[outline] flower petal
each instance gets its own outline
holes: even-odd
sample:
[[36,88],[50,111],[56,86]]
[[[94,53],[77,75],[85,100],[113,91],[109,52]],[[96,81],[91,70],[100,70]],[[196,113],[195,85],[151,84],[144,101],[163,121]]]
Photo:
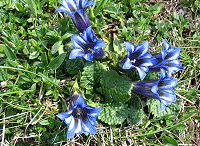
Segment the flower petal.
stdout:
[[165,79],[163,78],[167,77],[167,74],[165,69],[164,68],[160,68],[160,79]]
[[162,38],[163,43],[164,45],[163,49],[165,50],[169,50],[168,49],[171,45],[170,44],[167,40]]
[[169,53],[165,56],[165,60],[174,60],[179,58],[180,54],[180,48],[177,48],[173,50],[174,51],[168,52]]
[[67,130],[66,134],[68,139],[72,138],[73,136],[74,138],[76,127],[77,129],[77,123],[75,123],[75,119],[73,118],[72,118]]
[[148,72],[149,70],[150,69],[146,66],[140,66],[138,67],[144,71],[144,72]]
[[126,58],[126,59],[122,67],[124,69],[131,69],[132,65],[133,67],[132,63],[129,58]]
[[148,53],[149,48],[149,44],[148,41],[145,41],[141,43],[136,46],[135,45],[134,58],[138,57],[136,58],[140,58],[144,56]]
[[68,125],[70,125],[71,121],[73,118],[72,114],[71,116],[68,117],[64,119],[64,122]]
[[165,104],[161,102],[160,104],[161,110],[162,111],[164,111],[166,107],[166,105]]
[[94,57],[94,53],[92,52],[90,53],[88,53],[83,56],[85,59],[85,60],[90,61],[92,61],[93,57]]
[[134,91],[135,92],[141,95],[143,95],[147,97],[154,97],[152,98],[157,97],[159,96],[157,90],[158,92],[158,84],[159,80],[151,79],[143,81],[138,81],[133,83]]
[[95,51],[94,56],[97,58],[102,58],[106,55],[105,50],[104,52],[102,48],[101,48],[97,50],[93,50]]
[[83,9],[75,11],[72,15],[70,15],[74,24],[79,31],[82,32],[90,26],[90,22],[89,20],[88,15],[85,9]]
[[130,42],[125,42],[124,44],[127,50],[127,54],[129,58],[129,55],[133,53],[135,51],[134,44]]
[[170,66],[174,67],[172,66],[181,67],[181,62],[177,59],[174,60],[166,61],[166,65]]
[[72,100],[71,104],[72,102],[72,106],[74,105],[78,105],[76,106],[82,108],[85,107],[87,105],[85,100],[84,100],[83,96],[78,94],[74,94],[71,98]]
[[152,66],[153,64],[152,63],[152,59],[150,58],[145,58],[141,59],[137,59],[135,63],[134,62],[134,66]]
[[83,38],[86,40],[88,40],[88,42],[94,42],[98,40],[95,38],[94,33],[91,26],[89,26],[83,33]]
[[172,76],[172,73],[174,73],[178,71],[183,70],[183,68],[181,67],[177,67],[173,66],[175,67],[167,67],[168,72],[169,76]]
[[94,1],[88,1],[85,6],[86,7],[88,7],[94,5]]
[[141,68],[135,66],[135,67],[137,70],[141,80],[143,80],[145,78],[146,74],[146,72]]
[[85,49],[86,48],[86,44],[87,44],[86,40],[81,37],[80,35],[75,34],[71,36],[71,40],[74,47],[76,48],[80,48]]
[[178,80],[175,78],[171,77],[167,77],[163,79],[159,82],[158,87],[161,89],[165,89],[174,88],[177,84]]
[[60,6],[56,9],[56,12],[61,12],[70,14],[71,13],[67,10],[69,9],[67,9],[63,6],[62,5]]
[[77,127],[74,133],[79,134],[81,134],[83,130],[82,129],[82,121],[79,119],[77,119]]
[[168,105],[168,103],[171,103],[176,101],[176,97],[175,93],[173,89],[168,89],[170,90],[158,90],[159,96],[159,100],[164,103],[166,104],[164,105]]
[[97,117],[100,113],[100,112],[102,109],[102,107],[95,107],[87,106],[86,109],[87,107],[87,112],[89,116],[96,118],[97,118]]
[[74,0],[62,0],[62,5],[70,12],[76,11],[77,9],[76,2],[75,4]]
[[156,83],[151,89],[152,92],[156,95],[158,95],[158,87]]
[[81,49],[73,49],[70,53],[69,59],[75,59],[77,57],[83,57],[85,54],[83,50]]
[[84,121],[82,123],[83,131],[87,133],[89,133],[96,134],[97,132],[97,131],[94,125],[91,124],[89,120]]
[[96,41],[96,43],[94,49],[98,49],[104,47],[105,46],[105,42],[101,40],[100,40]]
[[74,110],[70,110],[67,112],[63,112],[58,114],[57,117],[61,120],[63,121],[65,119],[71,116],[71,115],[73,111]]

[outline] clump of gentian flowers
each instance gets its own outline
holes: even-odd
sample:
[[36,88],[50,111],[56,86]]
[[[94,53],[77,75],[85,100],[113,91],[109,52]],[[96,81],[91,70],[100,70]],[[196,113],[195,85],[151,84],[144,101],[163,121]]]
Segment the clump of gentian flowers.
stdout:
[[[150,47],[148,41],[144,41],[136,45],[130,42],[125,42],[124,44],[127,50],[126,56],[121,60],[119,64],[122,69],[137,70],[139,76],[141,80],[133,83],[134,88],[133,91],[138,94],[151,98],[159,99],[162,112],[170,103],[176,102],[176,97],[174,89],[177,84],[177,79],[171,76],[172,74],[180,70],[183,70],[181,63],[179,60],[180,54],[180,47],[172,47],[168,41],[164,39],[162,39],[164,45],[162,50],[160,53],[154,54],[149,53],[149,49]],[[91,61],[95,58],[103,58],[107,55],[103,49],[105,42],[97,38],[94,33],[90,24],[89,18],[87,13],[86,8],[93,5],[95,3],[93,1],[83,0],[62,0],[62,5],[57,8],[56,11],[66,13],[70,16],[74,24],[81,34],[75,34],[71,36],[71,39],[73,47],[72,51],[70,52],[69,59],[74,59],[78,57],[83,57],[87,61]],[[97,131],[95,126],[96,124],[96,119],[100,112],[102,108],[100,107],[93,107],[88,105],[81,94],[74,94],[71,98],[71,106],[69,110],[61,113],[56,116],[60,119],[65,122],[68,127],[66,132],[67,138],[72,138],[76,134],[86,133],[90,133],[95,134]],[[160,79],[152,79],[144,80],[148,71],[160,72]]]

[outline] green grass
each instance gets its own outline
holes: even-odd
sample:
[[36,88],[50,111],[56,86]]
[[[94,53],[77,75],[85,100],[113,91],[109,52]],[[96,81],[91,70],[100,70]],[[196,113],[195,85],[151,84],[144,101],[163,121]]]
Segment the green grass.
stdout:
[[177,98],[176,104],[169,107],[168,111],[172,110],[171,114],[152,113],[149,109],[151,101],[146,102],[146,99],[140,98],[133,94],[133,101],[138,99],[144,113],[138,113],[142,118],[138,120],[128,116],[122,124],[110,126],[99,120],[97,125],[98,133],[95,135],[89,135],[83,134],[71,140],[67,140],[65,135],[66,127],[56,116],[60,112],[67,109],[66,102],[67,104],[73,91],[78,88],[80,92],[87,96],[89,103],[97,107],[100,103],[101,96],[96,88],[91,90],[93,83],[91,80],[87,85],[83,77],[83,72],[90,77],[87,73],[84,61],[80,59],[72,60],[67,59],[72,48],[70,37],[74,32],[78,33],[69,16],[59,13],[55,13],[55,9],[60,5],[61,1],[47,0],[36,1],[30,0],[1,0],[0,5],[0,82],[0,140],[1,145],[11,146],[15,145],[19,146],[38,145],[111,145],[162,145],[169,144],[173,145],[184,144],[190,144],[199,145],[200,95],[200,17],[200,4],[198,0],[178,2],[178,1],[171,2],[171,1],[150,2],[143,0],[95,0],[95,5],[88,9],[91,23],[95,34],[106,42],[105,49],[109,56],[102,62],[122,75],[118,62],[124,55],[123,41],[131,41],[136,44],[146,40],[150,42],[151,52],[159,52],[162,48],[161,39],[165,38],[174,46],[180,46],[181,50],[181,54],[180,59],[185,70],[179,72],[173,75],[179,80],[176,88]]

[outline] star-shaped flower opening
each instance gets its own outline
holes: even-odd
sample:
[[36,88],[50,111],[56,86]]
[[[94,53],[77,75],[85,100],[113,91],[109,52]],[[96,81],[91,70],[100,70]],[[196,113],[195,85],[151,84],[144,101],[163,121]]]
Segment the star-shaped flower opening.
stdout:
[[129,42],[125,42],[124,44],[125,44],[127,50],[127,54],[125,58],[120,62],[120,66],[124,69],[137,69],[138,72],[141,80],[143,80],[145,78],[146,74],[149,70],[149,68],[148,67],[153,65],[151,57],[152,57],[150,53],[148,52],[149,48],[149,45],[147,41],[142,42],[144,43],[140,43],[137,45],[135,45]]
[[72,96],[71,107],[68,112],[63,112],[57,115],[60,120],[64,121],[67,125],[68,127],[66,133],[68,139],[73,137],[76,135],[74,134],[79,134],[84,133],[82,132],[96,134],[96,132],[97,132],[95,127],[96,123],[96,119],[98,115],[99,115],[102,108],[100,107],[93,107],[86,104],[86,102],[82,96],[82,95],[75,94]]
[[91,26],[84,31],[82,35],[74,34],[71,38],[71,39],[74,49],[71,51],[69,59],[75,59],[77,57],[83,57],[88,61],[92,61],[93,57],[99,58],[103,58],[105,55],[105,53],[102,48],[105,44],[104,41],[101,40],[94,36],[94,34],[92,30]]
[[150,70],[153,71],[161,71],[159,70],[164,69],[169,77],[173,76],[172,75],[172,73],[174,73],[180,70],[183,70],[181,63],[179,60],[180,54],[180,47],[172,47],[169,42],[167,42],[164,38],[163,41],[164,46],[161,52],[157,54],[152,55],[153,60],[154,64],[154,65],[150,67]]

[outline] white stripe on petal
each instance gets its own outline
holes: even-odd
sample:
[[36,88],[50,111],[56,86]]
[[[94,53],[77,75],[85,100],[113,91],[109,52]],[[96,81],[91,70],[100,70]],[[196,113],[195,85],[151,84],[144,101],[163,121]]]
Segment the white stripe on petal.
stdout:
[[72,1],[71,4],[76,11],[77,9],[77,7],[74,1],[75,0],[70,0]]
[[83,40],[83,38],[79,36],[77,36],[77,38],[81,43],[86,44],[85,40]]
[[68,116],[70,117],[64,119],[66,124],[69,124],[71,122],[72,118],[72,116]]
[[168,105],[168,102],[164,100],[161,100],[162,103],[166,105]]
[[90,130],[84,123],[83,121],[82,125],[85,131],[89,133],[90,131]]
[[[168,101],[172,101],[173,99],[170,97],[162,96],[161,98],[164,100]],[[172,94],[172,96],[173,96],[173,95]]]
[[[82,44],[86,44],[86,43],[81,37],[77,35],[76,38],[76,39],[82,43]],[[77,43],[76,40],[74,41],[73,42],[74,47],[82,48],[82,46]]]
[[55,10],[58,12],[63,12],[65,13],[69,10],[67,9],[63,6],[62,5]]
[[67,11],[71,12],[71,10],[69,8],[66,0],[62,0],[62,4],[65,8]]
[[68,128],[68,131],[70,131],[74,128],[75,124],[75,121],[73,117],[72,116],[70,124]]
[[68,114],[72,114],[73,110],[70,110],[66,113]]
[[82,131],[81,122],[79,118],[78,120],[78,124],[76,125],[78,125],[75,131],[75,133],[80,133]]
[[87,114],[93,117],[99,116],[97,115],[100,113],[90,113],[92,114]]

